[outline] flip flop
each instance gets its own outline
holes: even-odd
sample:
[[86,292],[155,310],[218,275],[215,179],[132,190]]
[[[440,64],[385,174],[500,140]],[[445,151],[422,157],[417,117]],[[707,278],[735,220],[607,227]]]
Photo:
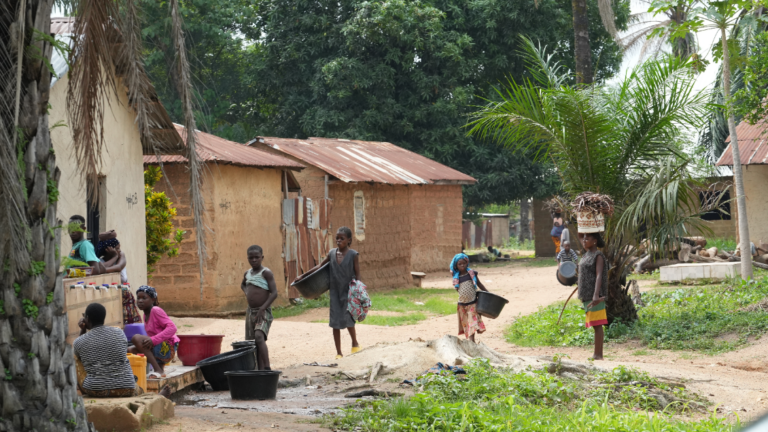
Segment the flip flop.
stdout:
[[343,355],[339,354],[337,354],[335,358],[338,359],[344,358],[343,357]]
[[361,349],[361,347],[357,346],[359,347],[352,347],[351,352],[353,354],[359,352]]
[[159,379],[164,378],[167,376],[163,373],[164,374],[161,374],[157,372],[151,372],[147,375],[147,379]]

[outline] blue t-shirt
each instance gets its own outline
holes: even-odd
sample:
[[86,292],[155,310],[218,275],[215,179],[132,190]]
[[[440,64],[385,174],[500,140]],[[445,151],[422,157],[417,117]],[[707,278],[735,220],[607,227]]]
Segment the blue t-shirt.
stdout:
[[94,245],[88,239],[84,239],[79,242],[73,245],[69,256],[73,259],[79,261],[87,263],[92,262],[98,262],[99,260],[95,253]]

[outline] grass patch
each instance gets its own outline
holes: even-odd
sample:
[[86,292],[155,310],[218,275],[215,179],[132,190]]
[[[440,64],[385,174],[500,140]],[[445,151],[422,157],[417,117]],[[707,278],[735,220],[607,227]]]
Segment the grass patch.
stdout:
[[660,279],[660,272],[658,269],[649,273],[645,273],[637,274],[633,273],[628,276],[628,279],[633,280],[652,280],[659,281]]
[[[611,324],[606,330],[606,341],[621,342],[631,339],[639,340],[650,349],[693,350],[713,354],[732,350],[746,343],[748,337],[759,337],[768,331],[768,314],[761,312],[743,312],[739,309],[768,297],[768,277],[758,281],[728,280],[716,286],[653,291],[641,294],[646,306],[638,311],[639,320],[629,325],[618,322]],[[569,304],[564,313],[560,326],[555,323],[562,307],[562,302],[540,308],[536,313],[520,318],[506,330],[506,340],[520,346],[585,346],[593,344],[594,332],[584,327],[584,312],[578,300]]]
[[549,257],[547,258],[536,258],[522,262],[522,265],[528,267],[548,267],[557,266],[557,260],[553,257]]
[[325,307],[330,307],[330,300],[327,292],[325,293],[317,299],[303,299],[302,303],[296,305],[284,306],[277,306],[272,308],[272,314],[275,319],[299,315],[311,309]]
[[[369,314],[363,322],[358,322],[357,325],[367,325],[390,326],[390,327],[416,324],[421,321],[426,320],[429,316],[419,312],[393,316],[378,316]],[[329,319],[311,321],[315,323],[328,323]]]
[[719,251],[721,250],[734,251],[738,244],[735,238],[708,238],[706,248],[717,247]]
[[[454,289],[436,289],[414,288],[407,288],[384,292],[371,294],[372,310],[407,313],[405,312],[419,312],[432,314],[441,316],[456,313],[456,304],[458,296]],[[424,303],[422,305],[415,304],[416,302]]]
[[640,349],[633,352],[632,355],[638,356],[642,356],[649,355],[650,353],[648,350],[644,349]]
[[[411,398],[360,402],[356,406],[345,409],[342,416],[324,416],[324,426],[336,430],[377,431],[534,431],[539,432],[592,431],[675,431],[679,432],[730,431],[734,425],[713,415],[697,422],[685,422],[674,419],[671,415],[695,410],[702,412],[707,403],[682,389],[672,388],[636,370],[619,367],[608,373],[589,373],[582,379],[571,379],[549,373],[542,369],[513,372],[493,369],[486,360],[476,360],[466,367],[467,373],[463,380],[451,375],[433,375],[424,379],[422,390]],[[667,395],[660,400],[657,395]]]

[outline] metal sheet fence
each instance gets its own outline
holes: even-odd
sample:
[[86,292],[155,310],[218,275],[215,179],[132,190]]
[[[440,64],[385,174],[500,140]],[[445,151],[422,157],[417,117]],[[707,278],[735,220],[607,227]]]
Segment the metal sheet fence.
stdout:
[[333,246],[333,238],[330,221],[330,215],[332,208],[332,200],[328,199],[311,200],[311,198],[300,197],[293,199],[283,199],[283,226],[284,242],[283,247],[287,294],[288,298],[300,298],[298,291],[290,285],[299,275],[309,270],[323,260]]

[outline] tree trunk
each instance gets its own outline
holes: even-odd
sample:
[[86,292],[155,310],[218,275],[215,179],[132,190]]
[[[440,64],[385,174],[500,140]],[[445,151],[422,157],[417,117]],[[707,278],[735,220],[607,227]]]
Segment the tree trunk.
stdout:
[[752,266],[752,258],[749,252],[751,249],[746,204],[746,199],[744,191],[743,177],[735,121],[731,105],[731,81],[730,58],[725,27],[721,27],[721,39],[723,51],[723,73],[724,95],[728,117],[728,124],[730,135],[733,160],[733,169],[738,215],[738,225],[740,245],[740,250],[742,251],[741,268],[741,275],[743,279],[751,278],[753,273]]
[[[47,111],[51,75],[41,56],[50,58],[52,46],[36,35],[49,35],[52,0],[5,0],[0,6],[0,72],[3,102],[0,106],[0,224],[0,294],[0,368],[6,375],[0,383],[0,431],[27,430],[46,431],[89,430],[82,398],[77,395],[73,349],[66,341],[68,323],[64,307],[62,276],[58,271],[60,234],[56,217],[56,194],[60,172],[56,166],[49,133]],[[19,52],[24,57],[18,62]]]
[[574,35],[574,47],[576,78],[577,84],[591,84],[593,81],[593,77],[589,36],[589,23],[586,0],[572,0]]
[[527,240],[530,240],[531,236],[529,218],[530,204],[527,199],[522,199],[520,202],[520,230],[518,238],[519,242],[521,243]]

